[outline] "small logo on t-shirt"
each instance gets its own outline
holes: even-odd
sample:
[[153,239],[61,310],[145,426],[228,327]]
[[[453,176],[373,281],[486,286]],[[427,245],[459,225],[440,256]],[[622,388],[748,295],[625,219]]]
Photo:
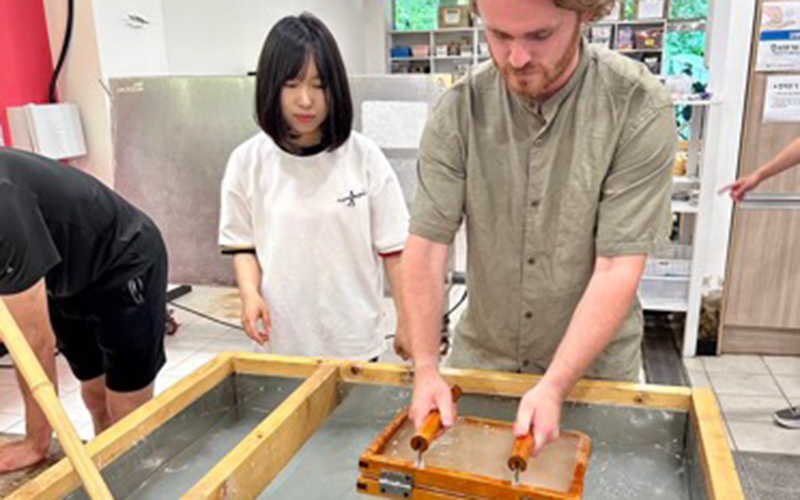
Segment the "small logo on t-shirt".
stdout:
[[366,196],[367,192],[363,191],[359,193],[355,193],[351,190],[349,191],[349,195],[343,198],[338,199],[337,202],[346,203],[348,207],[356,207],[356,200],[361,197]]
[[128,290],[132,299],[136,305],[140,305],[144,304],[145,300],[143,293],[144,291],[144,284],[142,279],[137,277],[128,281]]
[[5,269],[5,273],[6,275],[10,275],[14,273],[14,271],[15,271],[13,267],[10,266]]

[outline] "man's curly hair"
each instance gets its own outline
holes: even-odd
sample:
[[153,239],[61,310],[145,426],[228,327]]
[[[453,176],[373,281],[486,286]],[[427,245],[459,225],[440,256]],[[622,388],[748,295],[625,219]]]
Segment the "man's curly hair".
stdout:
[[[580,14],[588,14],[593,21],[603,18],[609,14],[618,0],[553,0],[557,7],[576,12]],[[475,13],[479,14],[477,0],[472,0],[472,8]]]

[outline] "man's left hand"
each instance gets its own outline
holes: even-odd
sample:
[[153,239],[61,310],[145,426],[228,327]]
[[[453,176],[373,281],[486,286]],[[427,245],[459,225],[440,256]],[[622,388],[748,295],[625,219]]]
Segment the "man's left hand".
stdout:
[[560,434],[560,419],[564,397],[561,392],[544,382],[540,382],[537,386],[527,392],[522,399],[519,406],[516,421],[513,428],[515,436],[524,437],[528,432],[533,431],[534,443],[532,455],[536,456],[547,444],[556,440]]

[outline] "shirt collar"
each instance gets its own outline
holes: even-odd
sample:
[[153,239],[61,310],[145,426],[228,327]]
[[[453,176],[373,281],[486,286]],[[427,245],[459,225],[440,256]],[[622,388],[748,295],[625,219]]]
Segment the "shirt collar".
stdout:
[[547,123],[551,122],[561,105],[583,79],[589,64],[589,58],[585,42],[581,39],[579,50],[580,52],[578,65],[573,74],[567,82],[558,92],[542,103],[536,103],[520,97],[515,94],[516,99],[523,104],[526,109],[535,115],[543,119]]

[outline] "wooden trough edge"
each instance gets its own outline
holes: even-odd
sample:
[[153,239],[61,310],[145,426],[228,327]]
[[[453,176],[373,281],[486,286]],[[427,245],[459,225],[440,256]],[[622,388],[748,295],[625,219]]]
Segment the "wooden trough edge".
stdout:
[[705,478],[708,495],[710,500],[744,500],[745,498],[733,457],[729,449],[724,424],[713,391],[709,388],[695,388],[693,392],[691,414],[700,452],[701,467],[705,472]]
[[[341,361],[250,353],[223,353],[100,435],[86,446],[89,454],[101,470],[137,443],[233,373],[308,379],[242,442],[195,485],[185,498],[252,498],[265,487],[328,416],[338,404],[338,382],[409,387],[413,382],[413,370],[407,366]],[[580,381],[569,395],[568,400],[581,403],[606,404],[692,412],[703,459],[702,467],[713,499],[739,500],[743,498],[732,457],[728,449],[721,422],[713,394],[710,401],[700,392],[687,388],[601,381]],[[459,384],[466,393],[478,393],[519,398],[540,380],[539,376],[444,368],[441,372],[449,382]],[[12,494],[10,500],[63,497],[80,486],[79,478],[67,461],[63,460]],[[245,466],[268,449],[273,453],[279,448],[280,467],[269,466],[263,478],[244,477]],[[715,439],[722,429],[722,441]]]

